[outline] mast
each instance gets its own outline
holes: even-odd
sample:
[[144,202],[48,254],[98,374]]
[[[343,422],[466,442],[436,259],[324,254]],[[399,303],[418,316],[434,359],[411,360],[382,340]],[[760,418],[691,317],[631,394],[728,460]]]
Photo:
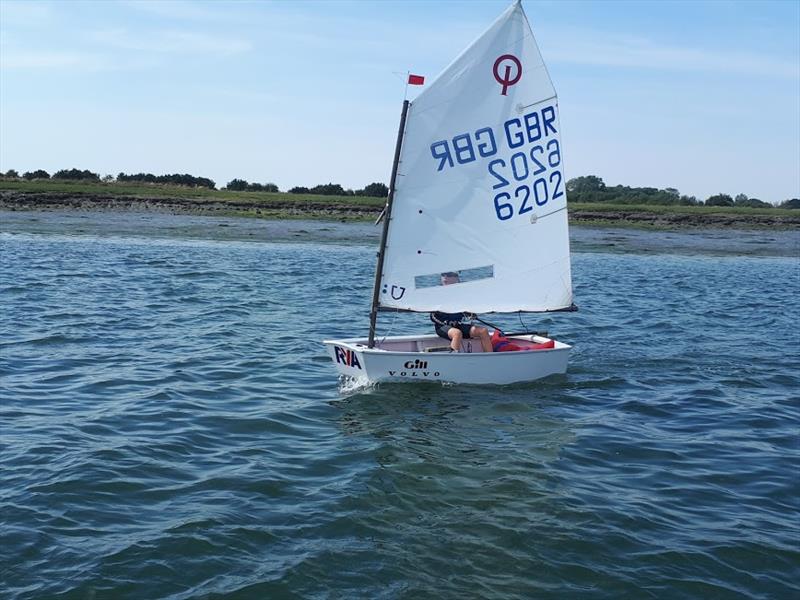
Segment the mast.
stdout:
[[377,256],[377,261],[373,294],[370,316],[370,322],[368,348],[373,348],[375,344],[375,332],[379,300],[380,287],[383,270],[385,252],[396,182],[397,172],[405,127],[406,118],[410,103],[406,98],[403,104],[392,169],[388,197],[383,216],[384,217],[380,246]]

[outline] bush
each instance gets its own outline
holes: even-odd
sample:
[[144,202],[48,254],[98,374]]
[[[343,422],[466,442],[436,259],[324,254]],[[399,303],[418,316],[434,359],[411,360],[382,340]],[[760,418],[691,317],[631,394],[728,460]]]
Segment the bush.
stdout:
[[681,195],[678,189],[669,187],[662,190],[652,187],[633,187],[620,185],[608,187],[599,176],[589,175],[568,180],[565,187],[570,202],[594,203],[601,202],[620,204],[682,205],[690,205],[697,204],[696,198],[689,196]]
[[763,208],[774,208],[771,204],[760,200],[756,198],[748,198],[740,199],[737,197],[734,202],[734,205],[738,207]]
[[705,203],[706,206],[734,206],[734,202],[733,198],[729,195],[725,194],[717,194],[708,198]]
[[216,186],[214,181],[203,177],[197,177],[187,174],[173,174],[156,176],[149,173],[140,173],[133,175],[127,175],[121,172],[117,176],[117,181],[122,182],[138,182],[168,184],[179,185],[194,187],[204,187],[215,190]]
[[329,195],[344,196],[345,192],[342,186],[339,184],[328,183],[328,184],[317,185],[309,190],[309,193],[323,195]]
[[74,168],[67,170],[60,170],[53,174],[52,179],[92,181],[100,181],[99,175],[88,170],[79,170]]
[[49,173],[46,171],[40,169],[32,172],[25,172],[22,177],[27,180],[40,179],[49,179],[50,177]]
[[278,192],[279,190],[277,185],[273,183],[259,184],[261,183],[251,183],[253,184],[248,184],[245,191],[250,191],[273,192]]
[[571,179],[566,183],[566,190],[572,194],[589,194],[602,192],[607,188],[602,178],[592,175],[587,176],[583,176]]
[[232,179],[226,186],[226,190],[239,191],[243,191],[248,189],[248,183],[246,180],[238,179]]
[[355,194],[361,196],[384,198],[388,196],[388,188],[385,184],[376,182],[368,185],[362,190],[358,190]]
[[788,199],[783,202],[779,205],[780,208],[793,209],[800,209],[800,199],[796,198],[791,198],[793,199]]

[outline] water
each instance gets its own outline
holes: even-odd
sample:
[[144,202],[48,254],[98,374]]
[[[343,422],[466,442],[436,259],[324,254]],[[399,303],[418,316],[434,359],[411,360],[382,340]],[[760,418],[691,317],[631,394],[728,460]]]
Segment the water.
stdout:
[[[370,226],[225,220],[164,216],[4,213],[0,219],[0,537],[0,596],[7,598],[790,598],[800,594],[798,336],[800,281],[797,232],[655,233],[575,228],[574,280],[580,312],[524,319],[575,345],[568,375],[525,386],[483,387],[419,384],[341,390],[319,340],[366,331],[374,256],[374,231]],[[383,334],[427,330],[425,316],[382,317]]]

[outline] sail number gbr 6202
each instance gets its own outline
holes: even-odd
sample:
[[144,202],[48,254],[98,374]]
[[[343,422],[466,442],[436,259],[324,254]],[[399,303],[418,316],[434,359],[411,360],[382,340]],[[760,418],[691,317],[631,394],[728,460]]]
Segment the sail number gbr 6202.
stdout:
[[494,207],[497,218],[501,220],[507,220],[514,216],[531,212],[535,206],[544,206],[550,198],[557,199],[563,195],[561,170],[557,170],[561,163],[560,147],[557,139],[551,139],[545,146],[535,145],[528,152],[522,151],[514,153],[509,160],[495,159],[488,164],[488,171],[498,180],[493,186],[493,190],[501,190],[494,195]]
[[450,139],[436,141],[430,146],[432,158],[437,161],[437,172],[478,161],[485,163],[492,184],[494,213],[499,220],[504,221],[533,211],[536,206],[541,207],[564,196],[564,184],[561,169],[561,155],[556,126],[556,110],[554,106],[548,106],[527,113],[519,118],[513,118],[504,122],[501,128],[483,127],[471,132],[459,134]]

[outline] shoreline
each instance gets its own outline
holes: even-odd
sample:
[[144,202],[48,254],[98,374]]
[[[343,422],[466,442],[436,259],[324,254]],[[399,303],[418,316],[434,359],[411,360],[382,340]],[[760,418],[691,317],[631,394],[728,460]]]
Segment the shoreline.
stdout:
[[[73,210],[50,209],[34,211],[0,211],[0,242],[8,236],[16,235],[76,240],[156,240],[172,243],[217,242],[247,243],[251,242],[333,244],[374,248],[379,242],[382,227],[375,226],[373,220],[342,220],[298,218],[242,218],[238,216],[173,214],[153,211],[145,212],[110,210]],[[570,227],[570,244],[573,253],[656,254],[699,256],[798,257],[800,253],[800,229],[710,229],[692,228],[674,229],[588,225],[581,223]]]
[[[56,210],[149,213],[271,219],[309,219],[343,221],[368,221],[377,219],[382,206],[350,203],[340,198],[329,201],[317,198],[312,201],[302,199],[252,198],[221,199],[212,197],[142,196],[77,192],[26,192],[4,189],[0,194],[0,210],[33,212]],[[569,220],[571,225],[627,227],[651,229],[800,229],[800,215],[750,213],[743,211],[715,212],[667,211],[663,207],[650,211],[635,207],[628,209],[619,206],[611,208],[600,206],[588,208],[576,206],[569,208]]]

